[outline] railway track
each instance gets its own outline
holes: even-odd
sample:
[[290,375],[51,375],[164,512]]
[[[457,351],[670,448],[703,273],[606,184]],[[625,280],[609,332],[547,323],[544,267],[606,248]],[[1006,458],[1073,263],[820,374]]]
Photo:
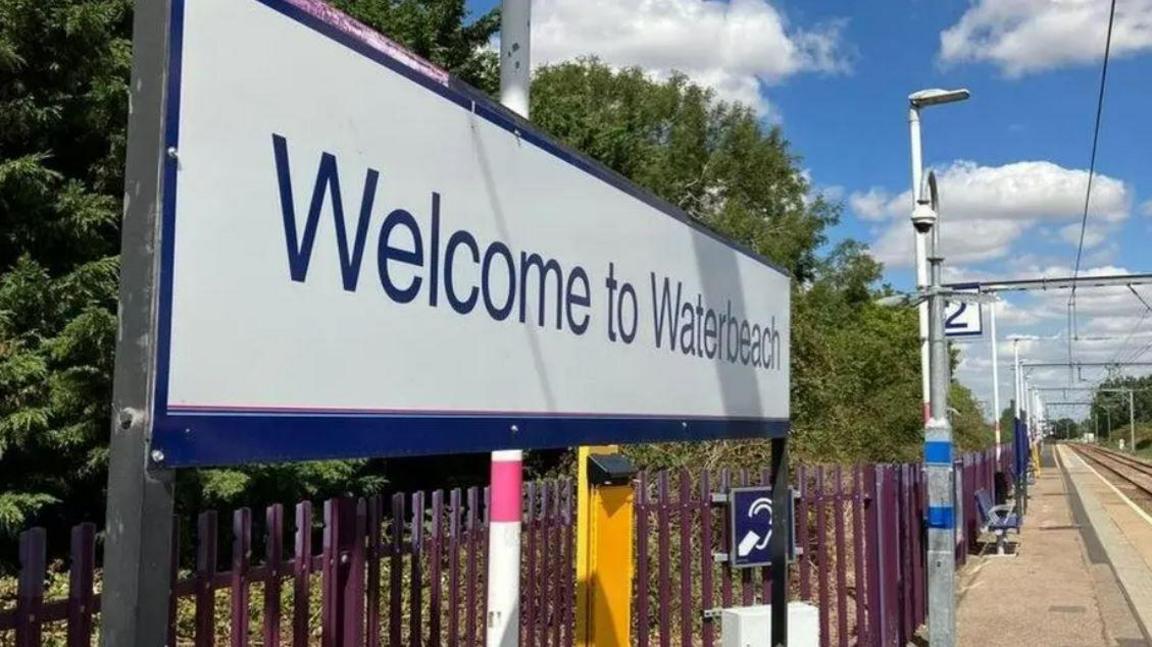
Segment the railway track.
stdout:
[[1131,485],[1141,492],[1148,500],[1152,502],[1152,463],[1147,462],[1116,451],[1092,445],[1072,444],[1075,451],[1094,464],[1117,476],[1125,484]]

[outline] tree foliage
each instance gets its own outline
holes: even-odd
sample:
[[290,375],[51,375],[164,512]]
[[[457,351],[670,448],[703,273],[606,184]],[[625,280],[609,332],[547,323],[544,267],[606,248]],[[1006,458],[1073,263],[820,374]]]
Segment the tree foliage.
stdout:
[[116,326],[115,297],[118,277],[117,252],[130,47],[127,35],[130,13],[128,0],[36,1],[3,0],[0,7],[0,251],[0,534],[13,530],[28,515],[51,503],[80,514],[101,508],[110,400],[110,374]]
[[[11,534],[39,512],[41,523],[70,523],[103,515],[116,315],[119,237],[131,52],[132,0],[0,0],[0,537]],[[480,86],[493,90],[497,78],[494,54],[484,47],[499,25],[494,13],[469,23],[464,0],[339,0],[336,5],[439,65]],[[362,461],[259,467],[248,470],[214,470],[182,474],[178,491],[185,506],[379,488],[378,470]]]
[[[1082,424],[1087,431],[1099,430],[1098,440],[1114,446],[1122,439],[1129,442],[1131,428],[1130,420],[1133,416],[1136,424],[1136,442],[1138,450],[1152,447],[1152,436],[1144,423],[1152,423],[1152,374],[1139,377],[1116,375],[1103,381],[1099,386],[1100,390],[1094,394],[1088,417]],[[1115,392],[1108,389],[1132,389],[1133,398],[1130,404],[1128,392]]]

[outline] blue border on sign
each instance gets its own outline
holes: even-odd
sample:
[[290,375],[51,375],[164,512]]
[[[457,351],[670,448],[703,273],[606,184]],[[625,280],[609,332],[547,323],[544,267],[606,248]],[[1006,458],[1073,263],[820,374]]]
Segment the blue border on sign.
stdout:
[[[164,154],[157,334],[157,357],[152,448],[162,451],[167,468],[283,461],[477,452],[503,448],[531,449],[623,442],[681,441],[726,438],[780,438],[790,431],[789,419],[733,418],[722,417],[568,414],[509,412],[464,413],[415,411],[382,413],[314,411],[284,412],[225,410],[170,412],[168,398],[178,157]],[[372,60],[583,171],[607,183],[705,235],[787,277],[789,273],[767,259],[717,234],[686,214],[594,160],[555,141],[480,92],[451,77],[445,86],[333,25],[281,0],[253,0]],[[185,0],[172,0],[167,101],[165,109],[165,149],[178,152]]]

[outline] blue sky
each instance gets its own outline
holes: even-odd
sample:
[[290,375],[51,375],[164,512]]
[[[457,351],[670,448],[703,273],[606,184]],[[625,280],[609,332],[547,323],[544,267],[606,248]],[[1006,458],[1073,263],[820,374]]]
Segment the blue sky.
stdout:
[[[968,87],[973,97],[966,103],[928,108],[923,115],[925,163],[941,176],[948,278],[954,280],[1068,275],[1074,262],[1087,175],[1108,8],[1107,0],[899,0],[848,3],[830,0],[534,0],[534,64],[593,54],[616,66],[637,65],[659,77],[676,68],[728,98],[756,105],[767,123],[780,123],[816,190],[844,204],[844,218],[832,237],[864,240],[887,268],[886,278],[898,288],[911,289],[910,173],[906,96],[915,89]],[[1119,2],[1082,271],[1100,274],[1152,271],[1148,250],[1152,232],[1152,0],[1124,0]],[[1080,294],[1075,355],[1081,361],[1110,361],[1138,356],[1152,362],[1152,316],[1127,289]],[[1014,296],[999,307],[1001,337],[1022,336],[1021,352],[1029,359],[1067,358],[1066,294]],[[991,401],[989,346],[986,339],[966,344],[958,376],[984,400]],[[1036,372],[1036,383],[1066,385],[1068,371]],[[495,4],[494,0],[476,0],[470,5],[479,12]],[[1098,380],[1103,373],[1084,370],[1086,380]],[[1010,360],[1010,346],[1003,344],[1002,363]],[[1002,387],[1003,406],[1011,395]],[[1152,303],[1152,285],[1143,292]]]

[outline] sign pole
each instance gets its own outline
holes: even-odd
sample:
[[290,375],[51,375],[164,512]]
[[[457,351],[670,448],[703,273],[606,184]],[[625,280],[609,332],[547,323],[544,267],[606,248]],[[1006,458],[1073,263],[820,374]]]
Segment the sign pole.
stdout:
[[792,503],[792,493],[789,485],[787,437],[772,439],[771,458],[771,469],[773,488],[774,531],[770,543],[772,579],[771,586],[772,601],[771,608],[771,644],[775,647],[785,647],[788,642],[788,555],[792,539],[790,530],[794,522],[791,517]]
[[159,229],[165,166],[174,162],[166,150],[164,120],[167,98],[170,0],[135,2],[133,60],[127,147],[125,209],[123,218],[119,299],[119,331],[116,351],[106,525],[102,626],[103,644],[109,647],[166,644],[170,581],[170,559],[173,505],[173,472],[159,468],[165,458],[159,451],[149,455],[153,418],[153,384],[156,365],[156,341]]
[[[490,510],[487,598],[488,602],[487,645],[498,647],[516,647],[519,643],[520,568],[522,507],[522,450],[504,450],[491,453]],[[529,118],[530,64],[530,0],[503,0],[501,10],[501,32],[500,73],[501,103],[525,119]]]

